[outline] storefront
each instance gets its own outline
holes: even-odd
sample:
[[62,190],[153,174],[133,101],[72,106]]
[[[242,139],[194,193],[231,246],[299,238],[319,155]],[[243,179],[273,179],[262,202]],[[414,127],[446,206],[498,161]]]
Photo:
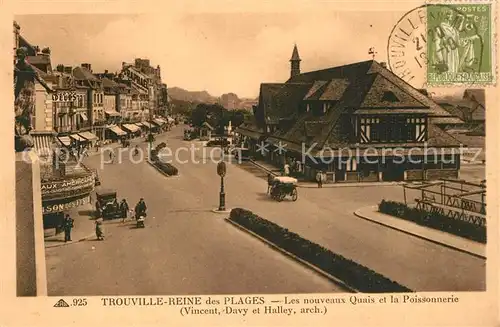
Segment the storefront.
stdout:
[[117,140],[124,138],[127,136],[127,133],[120,128],[119,126],[115,125],[108,125],[106,128],[106,139]]
[[94,189],[95,178],[93,174],[90,172],[84,175],[74,176],[67,176],[63,179],[58,179],[41,182],[42,201],[43,224],[45,229],[57,228],[61,226],[64,213],[71,209],[81,206],[90,202],[90,194]]
[[141,128],[138,126],[134,124],[123,124],[122,127],[122,129],[128,132],[130,137],[137,137],[141,135]]

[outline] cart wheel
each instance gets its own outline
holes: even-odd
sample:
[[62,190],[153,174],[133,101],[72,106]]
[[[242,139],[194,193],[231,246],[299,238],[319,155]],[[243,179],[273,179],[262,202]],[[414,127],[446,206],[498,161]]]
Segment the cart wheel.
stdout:
[[278,198],[276,199],[280,202],[284,200],[283,199],[285,198],[285,193],[281,192],[278,194]]
[[298,198],[298,193],[296,189],[295,188],[292,192],[292,201],[296,201]]

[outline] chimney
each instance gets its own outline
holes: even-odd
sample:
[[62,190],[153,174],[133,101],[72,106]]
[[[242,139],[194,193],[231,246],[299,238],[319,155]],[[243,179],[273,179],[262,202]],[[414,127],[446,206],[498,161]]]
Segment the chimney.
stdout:
[[105,70],[104,73],[106,76],[108,74],[108,70]]
[[64,66],[64,72],[68,74],[72,74],[73,68],[72,66]]
[[61,73],[65,71],[65,69],[64,65],[60,64],[58,66],[57,64],[56,70],[57,72],[61,72]]

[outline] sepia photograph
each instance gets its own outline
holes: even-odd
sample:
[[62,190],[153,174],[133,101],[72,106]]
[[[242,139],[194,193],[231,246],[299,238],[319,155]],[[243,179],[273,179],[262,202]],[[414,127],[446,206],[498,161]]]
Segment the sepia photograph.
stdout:
[[[352,56],[350,47],[311,48],[310,42],[280,42],[279,47],[266,50],[263,43],[259,55],[242,57],[229,49],[242,45],[228,41],[241,33],[252,48],[273,29],[290,39],[286,29],[300,23],[300,17],[240,17],[200,15],[185,17],[179,22],[189,37],[196,39],[190,52],[171,55],[155,53],[152,45],[142,49],[142,34],[151,33],[144,16],[77,15],[29,15],[16,17],[13,26],[15,46],[14,68],[16,173],[21,177],[17,190],[18,224],[32,218],[31,224],[42,226],[44,255],[48,295],[243,294],[290,293],[456,291],[484,291],[486,258],[485,91],[471,83],[452,88],[422,88],[394,72],[379,48],[363,40],[354,46],[362,53]],[[370,12],[338,16],[331,27],[365,21],[366,29],[377,29],[370,24]],[[457,47],[457,56],[441,57],[440,65],[465,63],[473,53]],[[459,8],[420,7],[421,15],[441,10],[455,20],[462,17]],[[28,295],[39,287],[22,278],[18,279],[19,295]],[[176,55],[199,61],[191,67],[174,69]],[[234,75],[210,80],[228,65],[234,67]],[[387,50],[392,54],[400,50],[396,41],[402,38],[396,33]],[[436,56],[435,45],[420,50],[430,58]],[[213,46],[222,58],[203,57]],[[32,179],[35,169],[39,171],[39,195]],[[460,26],[451,33],[462,43]],[[399,67],[397,52],[391,65]],[[397,18],[405,14],[382,13]],[[32,201],[19,201],[28,194]]]
[[[461,294],[484,294],[499,287],[487,278],[497,237],[487,228],[497,228],[497,203],[487,205],[487,186],[497,185],[496,168],[486,169],[486,116],[494,120],[496,81],[496,8],[492,1],[436,1],[396,6],[328,5],[317,2],[308,9],[275,11],[180,10],[149,12],[16,13],[11,21],[13,97],[14,115],[8,116],[15,133],[8,151],[13,153],[15,205],[15,298],[48,298],[49,308],[85,307],[93,296],[102,308],[167,305],[178,308],[181,316],[328,315],[334,306],[391,303],[428,306],[458,303]],[[498,144],[488,143],[488,163],[494,162]],[[495,137],[495,130],[488,129],[488,140]],[[248,305],[262,306],[258,313]]]

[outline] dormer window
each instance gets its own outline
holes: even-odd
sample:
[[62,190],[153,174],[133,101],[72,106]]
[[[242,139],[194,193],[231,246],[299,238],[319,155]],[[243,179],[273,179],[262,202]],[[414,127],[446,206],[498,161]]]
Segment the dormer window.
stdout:
[[382,100],[384,102],[398,102],[400,101],[395,94],[391,91],[386,91],[383,93]]

